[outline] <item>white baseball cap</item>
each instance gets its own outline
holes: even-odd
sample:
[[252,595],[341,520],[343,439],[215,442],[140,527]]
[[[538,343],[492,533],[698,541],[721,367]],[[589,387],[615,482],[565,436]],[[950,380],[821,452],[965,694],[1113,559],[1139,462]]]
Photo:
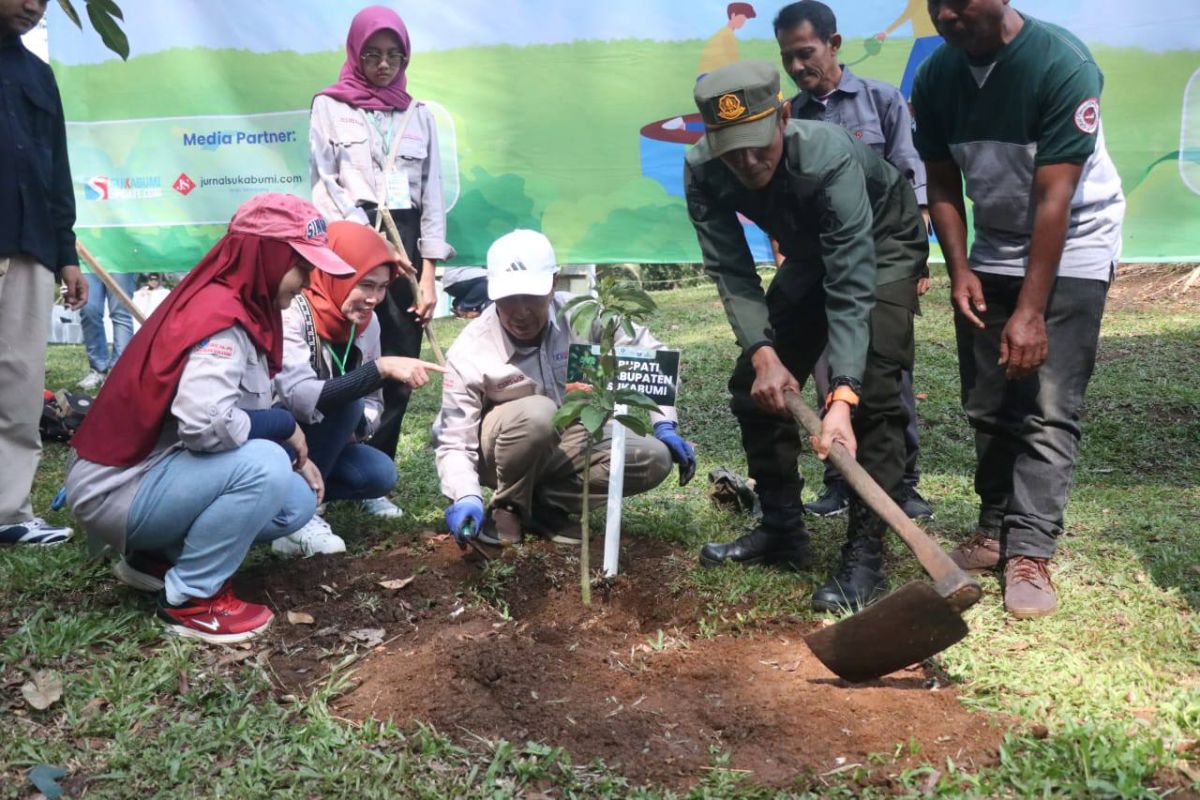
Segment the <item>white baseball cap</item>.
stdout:
[[546,296],[552,291],[558,268],[554,251],[549,239],[540,232],[526,229],[517,229],[499,238],[492,244],[487,253],[488,295],[492,301],[515,295],[529,295]]

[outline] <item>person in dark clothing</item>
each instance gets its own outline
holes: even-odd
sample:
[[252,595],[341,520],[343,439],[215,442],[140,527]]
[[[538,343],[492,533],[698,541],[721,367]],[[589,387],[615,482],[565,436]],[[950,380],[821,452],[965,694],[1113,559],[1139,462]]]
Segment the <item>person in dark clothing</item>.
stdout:
[[[798,569],[806,563],[808,538],[801,501],[802,480],[797,467],[801,441],[797,424],[788,416],[783,396],[798,391],[828,341],[831,385],[818,452],[824,456],[835,441],[842,442],[883,489],[897,499],[902,486],[906,416],[900,401],[901,374],[913,361],[913,318],[918,308],[916,284],[929,253],[926,233],[911,182],[842,127],[822,122],[788,119],[790,108],[781,96],[778,73],[771,63],[750,61],[715,70],[697,84],[693,96],[705,122],[705,138],[686,155],[684,181],[689,214],[698,236],[706,271],[714,278],[741,350],[729,387],[749,467],[764,512],[759,526],[730,543],[708,543],[700,553],[701,564],[774,564]],[[818,610],[858,609],[887,590],[882,568],[884,523],[856,498],[850,506],[847,540],[837,572],[814,593],[813,604]],[[778,242],[785,261],[764,295],[738,215],[749,218]]]
[[42,413],[47,335],[57,279],[64,283],[67,306],[80,310],[87,301],[87,286],[76,260],[74,227],[75,217],[74,195],[67,153],[64,112],[51,68],[26,48],[19,37],[33,29],[44,15],[47,0],[0,0],[0,220],[0,384],[0,464],[4,464],[4,480],[0,482],[0,545],[33,544],[54,546],[70,538],[72,528],[53,525],[33,515],[30,494],[41,451],[38,423]]
[[[912,141],[912,120],[904,97],[894,85],[854,74],[838,60],[842,41],[833,10],[818,0],[800,0],[782,8],[773,22],[783,67],[800,90],[791,100],[791,117],[834,123],[844,127],[900,171],[911,183],[927,222],[926,172]],[[909,419],[905,432],[905,467],[902,509],[912,518],[932,517],[933,509],[919,493],[919,431],[912,371],[904,370],[901,400]],[[806,505],[806,510],[818,516],[836,516],[848,510],[851,491],[833,463],[825,462],[824,489],[818,499]],[[829,368],[827,357],[823,354],[812,374],[818,399],[828,394]],[[927,265],[918,284],[918,294],[923,296],[929,285]]]

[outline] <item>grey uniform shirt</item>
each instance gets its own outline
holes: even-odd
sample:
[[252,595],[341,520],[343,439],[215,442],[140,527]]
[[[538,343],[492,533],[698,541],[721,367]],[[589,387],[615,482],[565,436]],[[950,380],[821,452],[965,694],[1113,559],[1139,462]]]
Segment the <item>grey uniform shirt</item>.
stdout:
[[[585,342],[575,334],[563,312],[563,307],[574,295],[561,292],[552,297],[548,324],[540,346],[518,349],[503,330],[494,303],[465,328],[448,352],[441,410],[434,423],[433,432],[437,468],[443,494],[454,502],[469,495],[481,496],[478,468],[481,423],[485,414],[498,404],[537,394],[547,396],[560,405],[565,397],[569,345]],[[645,349],[666,349],[663,345],[643,326],[634,326],[634,337],[618,332],[616,344]],[[674,407],[661,407],[661,413],[650,414],[652,422],[675,419]],[[599,341],[598,328],[591,342]]]
[[[276,399],[292,412],[298,422],[307,425],[319,423],[324,416],[316,407],[328,376],[337,375],[329,349],[318,337],[306,311],[308,300],[301,294],[283,312],[284,347],[282,370],[275,376],[273,386]],[[381,356],[380,327],[377,316],[372,315],[371,322],[354,338],[354,345],[362,356],[357,363],[361,365],[373,362]],[[364,398],[366,424],[361,432],[364,438],[369,437],[377,429],[383,408],[382,390],[378,389]],[[314,358],[319,359],[320,375],[314,365]]]
[[348,220],[369,223],[361,204],[387,205],[388,194],[385,173],[392,143],[380,133],[399,130],[404,114],[408,115],[391,169],[404,174],[412,207],[421,212],[419,250],[424,259],[447,260],[456,253],[446,240],[446,217],[436,125],[432,112],[423,104],[415,100],[406,112],[376,112],[359,109],[324,95],[314,98],[310,116],[310,161],[313,204],[330,220]]
[[881,81],[859,77],[843,66],[842,77],[831,95],[823,102],[803,90],[792,98],[791,113],[793,118],[828,122],[844,128],[900,171],[912,183],[919,205],[927,205],[926,176],[925,166],[913,144],[913,123],[907,103],[898,88]]
[[236,449],[248,440],[250,420],[245,410],[269,409],[272,404],[272,385],[265,354],[260,354],[244,329],[237,324],[211,336],[194,346],[182,373],[176,394],[155,447],[141,463],[128,467],[114,467],[77,458],[69,469],[65,482],[70,509],[91,536],[123,554],[129,512],[144,475],[169,454],[184,448],[196,452],[218,452]]

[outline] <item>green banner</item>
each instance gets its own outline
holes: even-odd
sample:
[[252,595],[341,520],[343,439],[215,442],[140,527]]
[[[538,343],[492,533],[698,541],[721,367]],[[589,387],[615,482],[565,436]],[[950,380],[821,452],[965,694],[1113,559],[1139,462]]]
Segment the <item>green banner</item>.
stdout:
[[[682,156],[701,134],[690,95],[697,75],[713,58],[779,58],[770,22],[778,7],[757,5],[757,15],[733,28],[724,3],[707,0],[619,0],[597,5],[575,0],[457,0],[415,7],[393,5],[409,25],[414,51],[408,70],[409,91],[436,111],[449,208],[448,239],[459,253],[454,263],[481,264],[492,240],[517,226],[538,229],[550,236],[563,263],[694,262],[700,258],[682,196]],[[103,49],[91,31],[81,33],[51,4],[50,55],[65,100],[81,239],[118,272],[187,269],[209,248],[238,204],[256,191],[286,191],[308,197],[307,117],[312,95],[335,79],[344,58],[344,35],[358,6],[309,0],[175,0],[170,2],[122,1],[132,53],[125,63]],[[1106,141],[1128,197],[1123,258],[1146,261],[1200,260],[1200,8],[1194,0],[1154,0],[1132,5],[1114,0],[1038,0],[1016,4],[1021,11],[1069,27],[1088,43],[1106,76],[1102,107]],[[859,74],[901,84],[923,56],[928,26],[923,3],[910,0],[831,1],[844,37],[843,58]],[[770,258],[762,233],[748,225],[746,233],[759,259]]]

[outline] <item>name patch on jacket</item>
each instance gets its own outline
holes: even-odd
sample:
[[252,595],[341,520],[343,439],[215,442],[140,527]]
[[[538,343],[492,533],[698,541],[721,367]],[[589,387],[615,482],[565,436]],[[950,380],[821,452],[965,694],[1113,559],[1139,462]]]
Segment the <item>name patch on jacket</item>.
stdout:
[[230,343],[222,341],[215,341],[210,338],[206,338],[198,343],[195,347],[193,353],[199,355],[207,355],[228,360],[234,356],[234,346]]

